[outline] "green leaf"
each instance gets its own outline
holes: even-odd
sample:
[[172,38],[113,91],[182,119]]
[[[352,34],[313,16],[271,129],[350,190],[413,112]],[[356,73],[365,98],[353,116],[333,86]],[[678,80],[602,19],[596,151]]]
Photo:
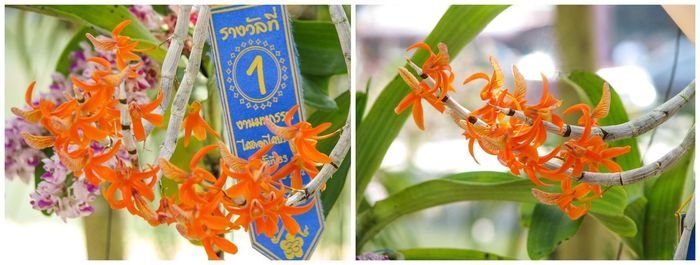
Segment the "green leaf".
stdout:
[[[318,126],[321,122],[331,122],[332,126],[324,133],[327,133],[339,129],[345,124],[350,107],[350,91],[348,90],[336,98],[334,103],[338,106],[338,111],[324,111],[318,110],[306,120],[314,126]],[[330,178],[326,184],[326,189],[321,194],[321,200],[324,211],[324,215],[328,215],[344,188],[351,163],[350,158],[350,152],[348,152],[341,165],[334,175]],[[337,136],[330,139],[319,142],[317,146],[318,150],[326,154],[330,153],[337,142],[338,138]]]
[[529,190],[534,187],[529,180],[517,177],[508,173],[496,172],[466,172],[424,182],[414,185],[394,194],[383,200],[379,201],[373,206],[362,212],[357,218],[357,244],[359,249],[382,229],[398,218],[408,214],[432,207],[462,201],[489,200],[524,202],[535,202]]
[[367,82],[365,91],[364,92],[356,91],[356,96],[355,94],[356,102],[356,125],[355,123],[356,128],[359,127],[364,116],[367,104],[368,98],[369,89],[371,84],[371,77]]
[[292,27],[294,39],[299,56],[299,62],[300,70],[301,74],[323,76],[347,73],[345,62],[335,26],[331,22],[323,21],[311,21],[293,20]]
[[529,227],[532,217],[536,203],[521,203],[519,206],[520,221],[520,225],[523,227]]
[[644,254],[643,259],[671,259],[674,253],[675,247],[678,241],[677,222],[675,217],[675,213],[681,204],[681,198],[688,170],[692,170],[691,166],[693,154],[692,150],[679,160],[674,166],[659,177],[651,188],[645,190],[645,195],[648,200],[645,217],[644,236],[643,244]]
[[309,106],[316,108],[316,109],[329,111],[330,110],[336,110],[338,107],[334,100],[331,99],[328,94],[328,89],[329,83],[331,76],[329,75],[324,76],[306,75],[302,75],[303,83],[303,92],[304,103]]
[[625,209],[628,201],[626,191],[621,187],[617,186],[615,187],[611,187],[606,191],[601,199],[593,200],[590,214],[610,230],[622,237],[628,237],[636,235],[638,229],[637,228],[633,220],[626,216],[625,215]]
[[[409,110],[397,116],[393,110],[400,101],[410,90],[397,74],[393,79],[383,90],[372,106],[362,123],[357,129],[357,165],[361,165],[356,169],[356,201],[360,202],[364,196],[364,191],[378,168],[391,143],[397,135],[409,115]],[[433,30],[424,41],[433,48],[441,41],[449,47],[451,55],[450,59],[455,58],[464,46],[470,41],[497,15],[508,6],[491,6],[462,5],[450,7],[443,16]],[[417,51],[411,59],[416,62],[421,63],[428,57],[428,53],[424,51]]]
[[148,48],[158,46],[157,48],[148,50],[145,53],[154,59],[160,62],[164,59],[166,52],[165,47],[159,46],[160,42],[138,21],[138,19],[129,12],[127,7],[122,5],[25,5],[23,6],[11,6],[21,9],[36,12],[69,20],[88,26],[92,30],[97,31],[107,34],[111,33],[112,29],[124,20],[128,19],[133,20],[131,24],[123,30],[121,34],[125,36],[129,36],[134,40],[140,41],[138,48]]
[[159,14],[163,16],[167,16],[170,12],[170,11],[167,5],[152,5],[153,10]]
[[505,257],[486,252],[476,250],[447,248],[415,248],[411,249],[397,250],[403,255],[405,260],[512,260],[512,258]]
[[573,221],[568,218],[558,207],[549,205],[537,204],[533,212],[527,239],[527,251],[530,258],[534,260],[541,259],[549,255],[564,241],[572,237],[577,231],[583,219],[583,218]]
[[89,28],[84,27],[79,30],[76,33],[66,45],[63,50],[56,64],[55,71],[65,74],[68,74],[71,63],[71,54],[76,51],[80,50],[80,43],[84,41],[89,42],[85,36],[86,33],[90,33],[95,34],[95,31],[90,30]]
[[643,244],[644,236],[643,229],[645,226],[645,222],[646,208],[648,202],[646,198],[642,196],[632,202],[626,207],[625,211],[625,215],[632,219],[638,228],[638,233],[633,237],[623,237],[623,240],[632,251],[636,254],[638,258],[642,258],[644,255],[644,248]]

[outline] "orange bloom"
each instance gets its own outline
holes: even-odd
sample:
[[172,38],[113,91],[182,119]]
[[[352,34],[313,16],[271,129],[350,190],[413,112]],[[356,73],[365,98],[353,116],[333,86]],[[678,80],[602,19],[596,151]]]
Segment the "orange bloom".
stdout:
[[164,92],[160,91],[156,99],[151,102],[146,104],[140,105],[135,102],[131,102],[129,105],[129,112],[131,119],[133,127],[134,136],[137,141],[144,141],[146,137],[144,128],[143,123],[141,119],[144,119],[156,126],[160,126],[163,121],[163,114],[154,114],[152,113],[160,104],[163,99],[163,93]]
[[[208,171],[202,168],[197,166],[199,162],[204,156],[207,153],[217,148],[217,145],[209,145],[204,147],[194,155],[190,163],[191,174],[185,171],[163,158],[159,158],[159,164],[163,171],[164,176],[174,181],[182,184],[179,189],[180,200],[182,204],[188,207],[192,207],[193,205],[207,202],[206,198],[201,195],[197,188],[197,185],[208,188],[215,188],[215,192],[219,192],[227,177],[224,175],[218,179]],[[205,180],[216,184],[214,186],[202,183]]]
[[39,121],[42,117],[42,113],[39,107],[35,106],[32,101],[33,90],[37,81],[32,81],[26,90],[25,95],[25,103],[32,109],[29,111],[25,111],[19,108],[13,107],[12,106],[11,110],[14,114],[22,118],[31,123],[35,123]]
[[512,109],[522,109],[525,115],[533,120],[539,118],[545,121],[549,121],[561,128],[563,128],[564,124],[563,120],[557,115],[553,113],[555,109],[561,106],[561,101],[555,98],[549,94],[548,81],[545,75],[541,73],[541,77],[543,81],[543,93],[538,103],[534,105],[527,105],[527,102],[525,98],[527,90],[526,83],[523,77],[520,73],[515,65],[513,67],[513,73],[515,81],[515,88],[514,95],[515,101],[511,103],[508,107]]
[[307,173],[311,179],[315,178],[319,171],[314,164],[309,161],[305,160],[298,154],[294,154],[288,163],[283,166],[274,175],[272,179],[276,180],[286,178],[284,177],[290,176],[291,180],[291,187],[295,189],[303,189],[302,176],[302,171]]
[[138,55],[134,54],[135,49],[138,44],[138,41],[131,41],[130,37],[119,35],[123,29],[131,23],[131,20],[125,20],[120,23],[113,29],[111,38],[96,38],[88,32],[86,36],[97,50],[108,51],[116,50],[116,62],[119,69],[124,69],[129,62],[142,59]]
[[446,96],[449,91],[456,91],[452,85],[455,77],[451,67],[449,64],[449,55],[447,46],[443,43],[439,43],[437,47],[439,51],[436,55],[432,50],[430,46],[423,42],[418,42],[407,48],[407,51],[417,48],[423,49],[429,52],[429,57],[423,64],[421,68],[422,72],[435,80],[435,88],[431,89],[434,91],[438,88],[440,88],[440,93],[436,100],[436,102]]
[[299,106],[295,105],[286,113],[284,121],[287,127],[281,127],[276,125],[269,119],[265,119],[265,124],[272,132],[288,141],[292,144],[292,152],[298,153],[303,160],[316,164],[324,164],[332,162],[331,158],[317,150],[316,147],[318,140],[322,140],[333,136],[335,133],[319,136],[320,133],[328,129],[332,125],[329,123],[323,123],[314,128],[310,123],[301,120],[299,123],[292,125],[291,122]]
[[220,139],[220,137],[216,131],[207,124],[205,120],[201,117],[199,113],[201,109],[201,104],[197,101],[195,101],[191,104],[189,114],[185,118],[182,125],[185,129],[184,144],[185,147],[188,146],[190,138],[193,132],[196,139],[203,141],[206,137],[206,130],[213,135],[218,139]]
[[539,102],[535,105],[529,106],[525,106],[526,115],[530,116],[531,118],[535,117],[539,117],[543,120],[549,121],[561,128],[563,128],[564,123],[562,119],[557,115],[553,113],[553,110],[561,106],[561,101],[553,97],[549,94],[548,85],[548,81],[546,77],[547,76],[541,75],[543,82],[543,93]]
[[312,208],[315,202],[315,198],[306,205],[301,207],[287,206],[283,191],[275,189],[269,195],[271,199],[265,200],[254,199],[247,202],[244,207],[231,207],[226,209],[239,216],[233,224],[246,228],[253,222],[257,229],[257,234],[264,234],[269,237],[273,237],[279,230],[278,225],[280,218],[285,229],[292,235],[296,234],[300,229],[298,223],[291,217],[294,215],[303,214]]
[[580,176],[586,166],[589,171],[597,172],[599,169],[599,165],[603,165],[611,172],[618,172],[622,170],[618,164],[611,159],[631,151],[629,146],[608,148],[608,146],[599,135],[591,135],[592,126],[596,123],[597,119],[607,116],[609,105],[610,96],[607,86],[604,86],[603,92],[603,96],[598,104],[591,114],[589,105],[582,104],[578,104],[571,107],[564,111],[565,115],[577,110],[583,112],[578,122],[584,126],[584,130],[579,139],[571,139],[564,143],[561,157],[565,160],[558,172],[563,172],[570,168],[573,169],[571,176]]
[[[157,181],[157,174],[159,167],[152,167],[147,171],[142,171],[128,167],[119,160],[117,160],[117,167],[114,173],[102,176],[109,185],[106,189],[102,188],[105,199],[113,209],[119,209],[126,208],[132,214],[145,217],[146,219],[153,218],[150,207],[144,202],[139,200],[145,200],[149,202],[154,201],[154,195],[153,188]],[[116,193],[118,190],[121,194],[121,199],[117,199]]]
[[273,176],[273,172],[277,171],[280,159],[276,153],[273,153],[274,159],[271,164],[265,163],[262,159],[265,154],[267,154],[274,144],[268,144],[257,151],[246,160],[235,156],[231,154],[223,143],[219,141],[219,147],[226,169],[225,173],[228,173],[228,176],[237,180],[237,182],[225,191],[228,196],[235,198],[241,197],[246,198],[252,198],[260,196],[261,193],[273,190],[273,185],[280,185]]
[[463,86],[475,80],[482,79],[487,81],[487,84],[481,89],[480,96],[482,100],[488,100],[497,96],[499,90],[503,89],[504,83],[504,79],[502,70],[500,66],[494,57],[490,56],[489,60],[493,68],[493,73],[490,78],[485,72],[479,72],[472,75],[467,78],[463,81]]
[[424,129],[422,99],[426,99],[428,103],[432,105],[437,111],[444,112],[445,108],[444,103],[440,102],[437,97],[435,97],[434,93],[424,81],[419,83],[417,79],[406,69],[402,67],[403,68],[399,68],[399,73],[402,78],[412,90],[397,106],[393,111],[397,114],[401,113],[410,106],[412,106],[412,112],[413,118],[417,126],[422,130]]
[[571,220],[575,220],[586,214],[591,207],[592,200],[602,196],[602,192],[599,185],[585,183],[581,183],[572,188],[571,180],[566,179],[562,181],[562,193],[551,193],[542,191],[535,189],[531,190],[534,197],[539,201],[545,204],[553,205],[557,205]]
[[85,164],[83,171],[88,181],[92,184],[97,186],[104,180],[115,179],[116,172],[112,169],[108,167],[103,165],[104,164],[111,159],[115,157],[121,146],[121,140],[116,142],[112,148],[108,152],[104,152],[99,155],[95,155],[93,150],[91,148],[88,152],[88,158]]

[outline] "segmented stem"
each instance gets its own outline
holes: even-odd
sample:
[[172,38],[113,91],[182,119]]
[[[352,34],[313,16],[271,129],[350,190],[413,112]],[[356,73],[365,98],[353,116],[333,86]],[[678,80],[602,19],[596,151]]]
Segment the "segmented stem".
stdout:
[[118,108],[120,112],[121,127],[122,133],[122,141],[124,144],[124,146],[128,153],[132,167],[136,168],[140,168],[139,161],[138,152],[136,146],[135,136],[134,135],[131,127],[132,123],[130,115],[128,110],[126,86],[124,82],[122,82],[119,87],[118,97],[119,99]]
[[303,189],[294,192],[287,200],[287,205],[296,205],[305,201],[315,195],[340,167],[350,148],[351,142],[351,132],[350,128],[351,120],[349,115],[346,123],[343,127],[343,131],[336,145],[329,156],[332,160],[331,164],[326,164],[322,167],[317,176],[304,186]]
[[[571,178],[583,182],[595,184],[599,184],[608,186],[623,185],[627,185],[660,175],[673,165],[693,147],[695,143],[695,130],[693,126],[689,131],[680,145],[670,151],[662,157],[655,161],[641,167],[625,171],[613,173],[607,173],[591,172],[585,171],[579,176],[571,176]],[[557,169],[561,166],[554,162],[548,162],[545,164],[548,168]],[[570,175],[573,170],[569,169],[566,174]]]
[[[345,124],[342,128],[342,132],[336,145],[329,156],[333,162],[324,165],[315,178],[305,185],[302,190],[294,192],[287,200],[286,205],[296,205],[315,195],[333,175],[339,168],[350,149],[351,141],[351,129],[350,125],[352,124],[351,114],[349,113]],[[351,69],[350,26],[342,6],[330,6],[329,9],[332,19],[336,27],[343,52],[347,68],[348,76],[350,76]]]
[[[192,6],[188,5],[182,5],[178,11],[177,15],[177,19],[173,35],[161,68],[160,87],[163,92],[163,99],[160,105],[152,112],[155,114],[164,114],[170,103],[172,96],[172,88],[179,60],[181,57],[185,39],[188,35],[190,13]],[[145,134],[148,136],[155,126],[148,121],[144,121]]]
[[[197,74],[199,71],[204,44],[208,36],[206,31],[208,27],[210,6],[202,5],[199,10],[198,18],[193,35],[193,44],[184,75],[183,80],[180,84],[171,107],[171,113],[164,141],[162,145],[160,155],[156,159],[162,158],[169,160],[174,152],[177,145],[178,137],[191,93]],[[162,175],[162,171],[158,171],[158,180]]]

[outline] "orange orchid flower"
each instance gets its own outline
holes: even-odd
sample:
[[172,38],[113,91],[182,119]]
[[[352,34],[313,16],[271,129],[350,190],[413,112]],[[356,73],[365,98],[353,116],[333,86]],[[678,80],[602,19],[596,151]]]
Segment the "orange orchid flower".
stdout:
[[316,164],[324,164],[332,162],[331,158],[317,150],[316,145],[318,141],[334,136],[335,132],[325,135],[318,136],[320,133],[328,129],[331,125],[331,123],[323,123],[314,128],[311,124],[305,121],[292,125],[292,120],[299,107],[298,105],[294,105],[286,114],[284,120],[287,127],[281,127],[276,125],[269,119],[265,119],[265,124],[272,132],[288,141],[292,144],[292,151],[299,154],[301,159]]
[[[126,208],[131,214],[149,217],[148,210],[144,211],[145,206],[149,206],[141,201],[138,206],[134,203],[144,199],[149,202],[154,200],[154,195],[153,188],[157,181],[156,175],[159,170],[159,166],[152,167],[147,171],[142,171],[132,168],[126,166],[121,160],[117,160],[117,167],[114,174],[110,174],[100,177],[105,177],[105,181],[109,183],[108,187],[103,189],[104,198],[109,203],[112,208],[117,209]],[[118,190],[121,194],[121,199],[117,199],[116,193]]]
[[272,179],[277,180],[290,176],[291,180],[291,187],[295,189],[303,189],[302,175],[302,171],[307,173],[307,174],[311,179],[315,178],[319,171],[314,164],[309,161],[304,160],[300,155],[296,154],[292,156],[289,162],[280,168],[272,177]]
[[86,36],[96,49],[103,51],[116,51],[116,63],[120,70],[126,68],[126,66],[130,61],[134,61],[142,59],[138,55],[134,54],[135,49],[138,44],[138,41],[131,41],[130,37],[120,35],[122,30],[131,23],[131,20],[124,20],[116,26],[113,30],[110,38],[95,38],[91,33],[86,33]]
[[569,168],[573,169],[572,176],[580,176],[586,166],[589,171],[598,171],[599,165],[603,165],[611,172],[618,172],[622,170],[618,164],[611,159],[631,151],[629,146],[608,148],[608,144],[598,135],[591,136],[591,130],[597,119],[607,116],[610,98],[605,85],[603,91],[603,96],[592,113],[589,106],[584,104],[579,104],[572,106],[563,112],[565,115],[574,111],[581,111],[582,113],[579,123],[584,126],[584,130],[579,139],[571,139],[564,143],[564,147],[561,155],[564,160],[559,172],[563,172]]
[[272,201],[276,206],[271,208],[270,211],[281,220],[284,227],[288,232],[289,234],[294,235],[300,231],[300,227],[298,223],[291,216],[296,215],[302,214],[308,212],[312,208],[315,203],[316,198],[315,197],[309,202],[306,205],[297,207],[291,206],[286,205],[286,199],[283,195],[282,191],[276,191]]
[[431,89],[434,91],[438,88],[440,88],[440,94],[435,100],[437,101],[445,97],[449,91],[455,91],[454,87],[452,86],[455,76],[449,63],[449,55],[447,46],[443,43],[438,43],[438,52],[436,55],[430,46],[423,42],[418,42],[408,47],[407,51],[417,48],[423,49],[429,52],[429,57],[423,64],[421,68],[422,72],[435,80],[435,88]]
[[145,141],[146,137],[142,119],[144,119],[156,126],[160,126],[163,122],[163,114],[156,114],[152,113],[160,104],[163,99],[163,93],[164,92],[160,91],[156,99],[151,102],[146,104],[140,105],[135,102],[131,102],[129,105],[129,112],[131,119],[133,127],[134,136],[137,141]]
[[315,202],[315,198],[305,206],[295,207],[286,205],[286,200],[284,196],[284,192],[280,189],[275,189],[270,194],[271,200],[259,200],[258,198],[251,200],[243,207],[231,207],[227,209],[239,216],[233,224],[246,228],[253,222],[257,229],[257,234],[264,234],[269,237],[273,237],[279,230],[278,225],[280,219],[287,232],[293,235],[300,231],[299,224],[291,217],[294,215],[303,214],[312,208]]
[[206,122],[200,115],[201,105],[198,101],[194,101],[190,107],[189,114],[185,118],[182,125],[185,129],[184,144],[185,147],[188,146],[190,138],[193,132],[196,139],[203,141],[206,137],[206,130],[218,139],[221,139],[218,133],[206,123]]
[[[181,169],[164,158],[159,158],[159,164],[163,171],[164,176],[178,183],[183,183],[179,189],[180,200],[185,206],[190,207],[199,203],[206,203],[207,201],[198,191],[196,187],[197,185],[208,188],[216,187],[214,192],[219,192],[227,177],[223,175],[218,179],[208,171],[202,168],[197,166],[199,162],[204,156],[207,153],[217,148],[217,145],[208,145],[199,150],[192,158],[190,164],[191,174]],[[213,186],[202,183],[203,179],[216,184]]]
[[13,107],[12,106],[11,111],[16,115],[31,123],[35,123],[39,121],[42,117],[42,113],[39,107],[33,105],[32,98],[34,88],[36,84],[36,81],[32,81],[28,87],[25,92],[25,103],[32,109],[27,112],[19,108]]
[[274,144],[268,144],[264,146],[257,151],[246,160],[235,156],[231,154],[223,143],[219,141],[219,148],[226,168],[226,172],[232,178],[237,179],[237,183],[226,189],[225,193],[229,196],[235,198],[241,197],[246,198],[251,198],[259,196],[263,192],[269,192],[274,189],[274,185],[279,185],[274,181],[278,180],[273,177],[273,173],[277,171],[280,159],[276,153],[273,153],[274,159],[271,164],[265,163],[262,159],[265,154],[267,154]]
[[422,130],[424,129],[422,99],[426,99],[428,103],[432,105],[434,108],[442,113],[445,109],[444,103],[440,102],[434,94],[434,90],[431,90],[425,82],[420,82],[404,67],[399,68],[399,73],[402,78],[412,90],[397,106],[393,111],[397,114],[401,113],[410,106],[412,106],[412,112],[413,118],[417,126]]
[[481,72],[476,73],[470,76],[463,81],[463,86],[475,80],[482,79],[487,81],[487,84],[481,89],[480,96],[482,100],[488,100],[492,98],[497,95],[504,85],[504,77],[503,72],[500,66],[494,57],[490,56],[489,59],[491,65],[493,69],[493,74],[489,77],[487,73]]
[[118,140],[112,147],[108,152],[104,152],[99,155],[95,155],[93,150],[91,148],[88,152],[88,158],[85,164],[83,171],[88,181],[92,184],[97,186],[104,180],[111,179],[115,179],[116,172],[112,169],[108,167],[103,165],[108,161],[114,157],[115,157],[121,146],[121,140]]
[[528,105],[525,97],[527,89],[525,80],[515,65],[513,67],[513,74],[515,81],[515,89],[514,94],[515,102],[507,107],[514,109],[520,109],[524,110],[524,114],[531,119],[535,119],[538,117],[544,121],[549,121],[563,129],[564,123],[562,119],[552,111],[561,106],[561,101],[555,98],[549,94],[548,78],[543,73],[541,76],[543,83],[543,93],[538,103],[534,105]]
[[571,220],[575,220],[586,214],[590,208],[593,199],[602,197],[602,192],[599,185],[584,183],[580,183],[573,188],[570,179],[564,179],[562,182],[562,193],[551,193],[542,191],[535,189],[531,190],[534,197],[539,201],[545,204],[553,205],[557,205]]

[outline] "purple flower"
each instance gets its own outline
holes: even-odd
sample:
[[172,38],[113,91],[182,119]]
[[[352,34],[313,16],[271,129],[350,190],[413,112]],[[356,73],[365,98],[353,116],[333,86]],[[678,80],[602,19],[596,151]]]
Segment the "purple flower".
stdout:
[[389,257],[386,255],[382,255],[372,252],[365,252],[365,253],[361,255],[356,257],[356,260],[389,260]]
[[41,128],[37,125],[29,123],[20,118],[12,118],[6,122],[5,133],[5,178],[12,180],[17,177],[27,184],[34,176],[34,169],[40,160],[45,157],[41,151],[31,148],[24,140],[20,134],[22,132],[27,132],[31,134],[38,135],[42,132]]
[[70,176],[73,181],[71,185],[67,187],[67,182],[70,172],[60,161],[58,156],[54,155],[49,159],[43,159],[44,164],[44,168],[47,172],[42,175],[42,181],[38,184],[37,188],[30,196],[30,203],[34,209],[54,213],[65,221],[68,218],[76,218],[88,215],[94,212],[94,208],[89,204],[96,199],[99,194],[99,188],[86,180],[84,176]]
[[147,28],[152,31],[159,30],[162,20],[160,17],[153,9],[150,5],[135,5],[130,7],[129,6],[129,11],[136,17],[137,17],[142,24]]

